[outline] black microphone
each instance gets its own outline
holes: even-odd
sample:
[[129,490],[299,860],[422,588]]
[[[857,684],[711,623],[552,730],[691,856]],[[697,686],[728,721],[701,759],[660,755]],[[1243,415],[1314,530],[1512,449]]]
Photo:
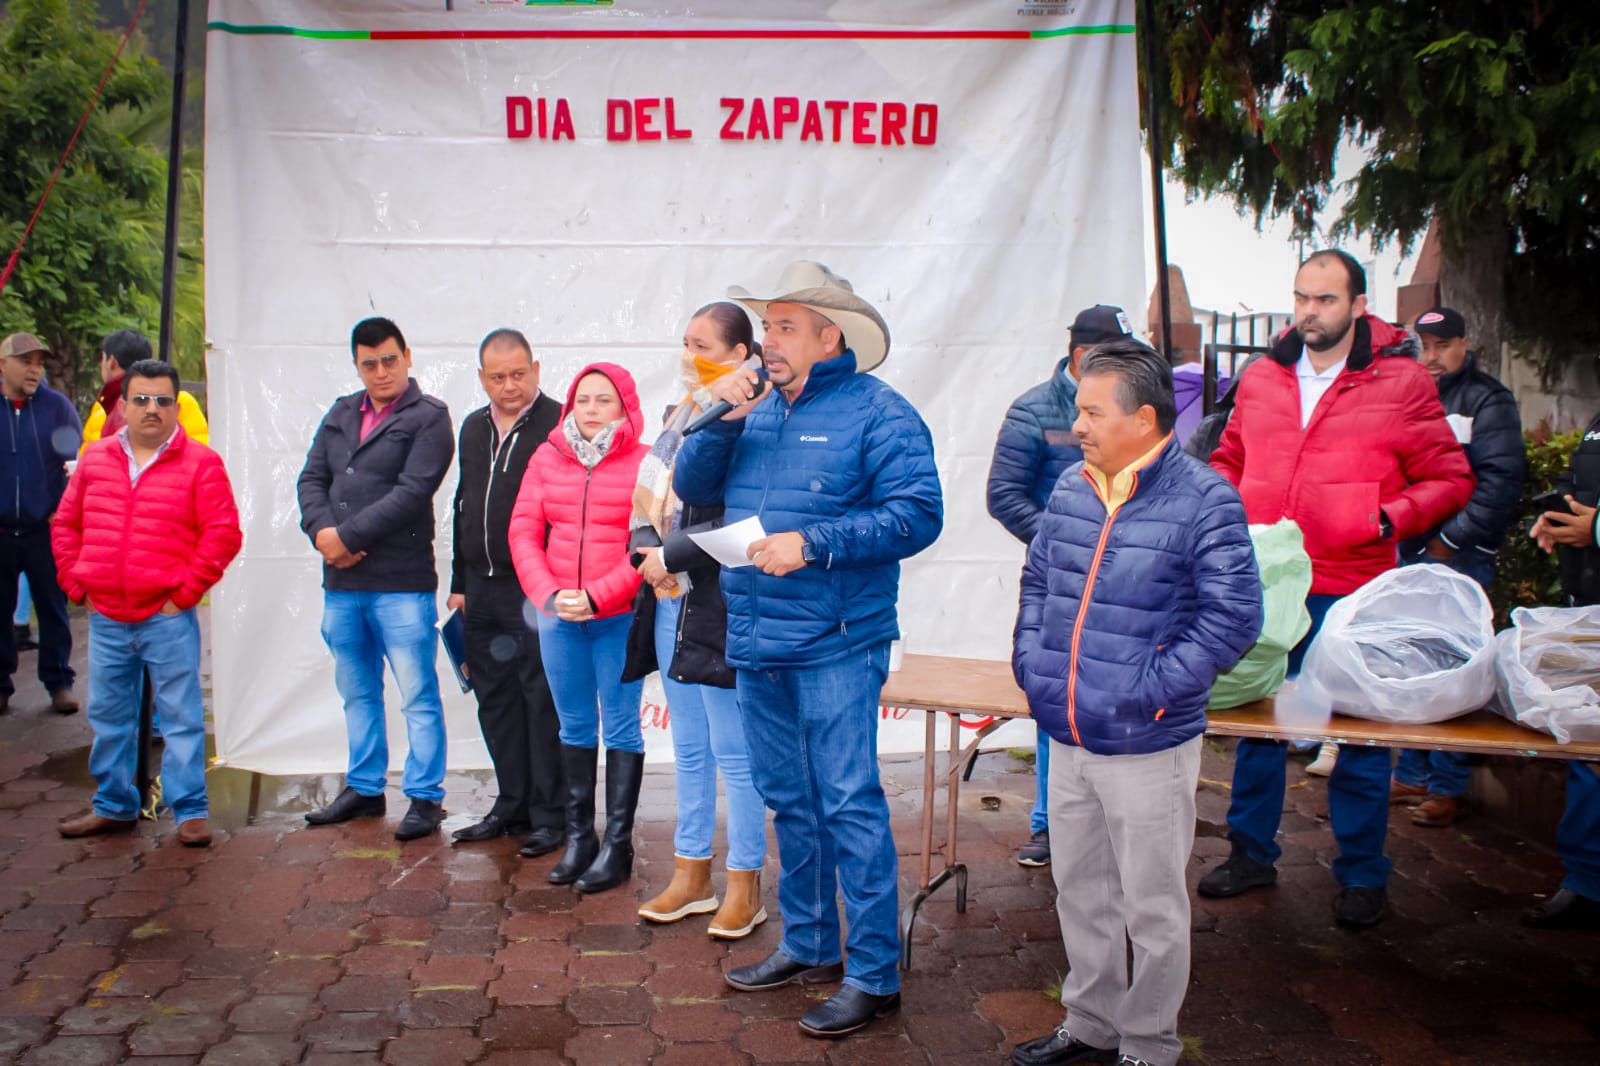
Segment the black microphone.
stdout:
[[[701,430],[720,419],[739,405],[726,400],[721,400],[711,406],[689,424],[684,431],[685,438]],[[763,364],[758,360],[753,359],[744,364],[744,368],[754,369],[757,376],[757,395],[761,394],[759,386],[768,382],[768,374]]]

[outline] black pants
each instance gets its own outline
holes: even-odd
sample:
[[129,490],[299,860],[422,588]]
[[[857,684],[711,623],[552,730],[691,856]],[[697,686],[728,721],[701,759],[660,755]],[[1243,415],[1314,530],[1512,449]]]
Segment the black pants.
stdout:
[[544,673],[532,611],[514,575],[483,577],[469,573],[466,579],[465,649],[469,675],[479,707],[479,721],[496,773],[500,793],[491,812],[511,824],[560,829],[564,824],[564,780],[560,758],[559,724],[553,699]]
[[39,623],[38,677],[48,693],[72,688],[76,674],[70,664],[72,644],[65,595],[59,586],[51,546],[48,526],[25,532],[0,531],[0,608],[5,623],[0,626],[0,692],[7,694],[14,692],[12,677],[19,665],[12,619],[16,606],[19,574],[27,576]]

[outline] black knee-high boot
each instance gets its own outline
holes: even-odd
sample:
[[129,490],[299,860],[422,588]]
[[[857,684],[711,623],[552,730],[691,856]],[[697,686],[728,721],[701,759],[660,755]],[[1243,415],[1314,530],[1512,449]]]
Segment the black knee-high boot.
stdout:
[[569,884],[579,879],[593,862],[599,847],[595,826],[595,796],[598,749],[593,747],[577,747],[562,744],[561,758],[566,784],[566,843],[562,859],[548,872],[547,879],[551,884]]
[[605,835],[599,853],[588,868],[576,882],[576,887],[583,892],[598,892],[617,886],[630,878],[633,859],[632,834],[636,809],[642,781],[645,754],[612,749],[606,749],[606,801],[607,815]]

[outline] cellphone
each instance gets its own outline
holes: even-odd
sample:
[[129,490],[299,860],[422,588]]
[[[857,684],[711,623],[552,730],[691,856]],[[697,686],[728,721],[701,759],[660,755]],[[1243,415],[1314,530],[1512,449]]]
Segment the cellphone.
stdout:
[[1567,494],[1557,489],[1552,489],[1532,496],[1531,502],[1538,513],[1551,511],[1568,514],[1573,514],[1572,510],[1565,497]]

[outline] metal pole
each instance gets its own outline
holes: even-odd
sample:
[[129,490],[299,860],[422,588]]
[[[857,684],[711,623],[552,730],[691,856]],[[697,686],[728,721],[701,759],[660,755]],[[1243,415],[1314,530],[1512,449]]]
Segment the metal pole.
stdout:
[[188,33],[188,0],[178,0],[168,158],[163,274],[161,298],[158,358],[165,363],[171,361],[175,287],[179,235],[180,197],[183,174],[182,155],[183,116],[185,100],[187,39]]
[[1143,0],[1141,17],[1145,67],[1147,145],[1150,162],[1160,318],[1159,348],[1170,362],[1172,358],[1172,326],[1165,223],[1161,137],[1157,90],[1156,39],[1157,25],[1153,0]]

